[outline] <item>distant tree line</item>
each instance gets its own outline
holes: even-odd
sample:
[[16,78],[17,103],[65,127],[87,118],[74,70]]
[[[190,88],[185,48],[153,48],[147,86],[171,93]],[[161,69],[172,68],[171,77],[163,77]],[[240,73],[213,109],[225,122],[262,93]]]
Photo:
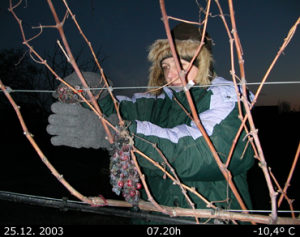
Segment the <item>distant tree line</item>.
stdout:
[[[0,79],[4,85],[9,87],[13,90],[47,90],[54,91],[60,83],[55,77],[44,65],[34,62],[29,55],[29,51],[25,51],[20,48],[16,49],[4,49],[0,51]],[[49,113],[51,104],[57,99],[52,98],[52,93],[38,92],[12,92],[11,95],[17,104],[28,104],[39,109],[40,110]],[[53,51],[45,51],[43,57],[56,73],[62,78],[63,78],[72,73],[74,69],[67,60],[65,56],[56,44]],[[98,72],[98,67],[92,58],[87,59],[83,59],[82,56],[84,49],[83,46],[78,52],[73,55],[79,67],[83,71],[87,71]],[[0,92],[0,109],[6,108],[10,108],[11,106],[5,97],[4,93]],[[102,63],[107,57],[101,53],[101,47],[96,54],[99,62]]]
[[291,112],[291,104],[287,101],[283,100],[279,100],[277,104],[278,108],[279,115],[280,114],[287,113]]

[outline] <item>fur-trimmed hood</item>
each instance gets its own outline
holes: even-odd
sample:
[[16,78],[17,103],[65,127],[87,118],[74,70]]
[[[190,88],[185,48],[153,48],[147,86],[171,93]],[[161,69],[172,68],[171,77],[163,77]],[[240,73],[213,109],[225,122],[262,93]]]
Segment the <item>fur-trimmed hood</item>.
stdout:
[[[166,83],[163,72],[161,66],[161,61],[166,58],[172,57],[172,55],[168,39],[159,39],[154,42],[150,47],[150,51],[148,55],[148,59],[152,64],[150,68],[148,87],[158,86],[162,86]],[[194,81],[196,84],[203,85],[207,85],[211,84],[211,80],[215,77],[213,70],[213,58],[211,53],[204,45],[196,59],[198,65],[194,65],[198,67],[199,71]],[[192,58],[196,52],[200,44],[201,43],[197,40],[190,39],[186,40],[176,40],[174,41],[176,50],[178,55],[181,59]],[[151,91],[152,94],[158,95],[162,93],[162,89],[158,90]]]

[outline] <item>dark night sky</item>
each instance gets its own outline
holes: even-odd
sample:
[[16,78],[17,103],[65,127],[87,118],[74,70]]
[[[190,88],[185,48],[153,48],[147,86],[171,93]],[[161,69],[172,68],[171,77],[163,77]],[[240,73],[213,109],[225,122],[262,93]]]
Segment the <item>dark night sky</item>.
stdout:
[[[163,24],[161,20],[161,12],[158,0],[102,1],[91,1],[78,0],[69,1],[69,5],[85,34],[94,47],[95,51],[101,47],[106,56],[109,56],[102,65],[104,71],[114,82],[116,86],[145,86],[147,82],[149,64],[147,60],[147,48],[157,39],[166,37]],[[246,78],[248,82],[260,82],[277,53],[289,31],[300,16],[300,0],[240,0],[233,2],[236,15],[237,28],[244,52]],[[300,29],[298,29],[284,53],[278,60],[267,81],[271,82],[286,81],[300,81]],[[207,29],[214,41],[213,51],[218,75],[230,80],[230,63],[229,40],[222,21],[220,17],[210,17]],[[300,84],[292,84],[288,85],[265,85],[256,105],[275,105],[279,99],[289,101],[292,105],[292,109],[300,110]],[[15,11],[19,18],[30,26],[47,25],[53,25],[54,21],[46,0],[42,1],[33,1],[27,0],[27,7],[25,0]],[[17,22],[7,11],[9,0],[1,0],[0,25],[1,32],[0,49],[23,47],[21,35]],[[199,8],[196,0],[165,0],[167,15],[192,21],[199,21]],[[45,49],[51,51],[59,37],[57,29],[48,28],[44,30],[41,36],[30,43],[42,56]],[[90,57],[89,50],[78,31],[74,26],[73,21],[69,18],[64,26],[67,38],[75,53],[80,46],[85,46],[86,57]],[[61,1],[57,0],[53,2],[61,20],[66,9]],[[25,33],[28,39],[39,31],[33,30],[24,24]],[[220,3],[225,14],[229,12],[227,1],[221,0]],[[211,12],[213,16],[219,13],[216,3],[212,1]],[[257,86],[248,86],[252,92],[256,91]],[[206,1],[198,0],[198,3],[205,7]],[[175,25],[176,21],[170,20],[171,27]],[[205,16],[202,12],[200,16],[203,21]],[[226,20],[230,26],[230,20],[227,15]],[[237,64],[236,71],[239,77],[239,69]]]

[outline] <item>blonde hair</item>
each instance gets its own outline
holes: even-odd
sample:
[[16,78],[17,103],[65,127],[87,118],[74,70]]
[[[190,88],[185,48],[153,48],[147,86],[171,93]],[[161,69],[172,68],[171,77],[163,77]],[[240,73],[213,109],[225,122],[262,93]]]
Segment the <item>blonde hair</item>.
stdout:
[[[167,39],[159,39],[152,44],[149,49],[148,60],[153,63],[150,68],[148,87],[159,86],[163,86],[166,82],[161,66],[161,61],[166,58],[172,57],[172,55],[169,43]],[[196,84],[203,85],[207,85],[211,84],[211,80],[215,77],[212,67],[213,63],[213,58],[211,52],[207,48],[203,46],[200,51],[197,57],[198,65],[196,65],[199,70],[194,81]],[[196,40],[188,39],[190,40],[175,40],[175,47],[180,58],[192,58],[196,52],[200,44],[200,42]],[[149,92],[156,95],[162,94],[162,89],[158,90]]]

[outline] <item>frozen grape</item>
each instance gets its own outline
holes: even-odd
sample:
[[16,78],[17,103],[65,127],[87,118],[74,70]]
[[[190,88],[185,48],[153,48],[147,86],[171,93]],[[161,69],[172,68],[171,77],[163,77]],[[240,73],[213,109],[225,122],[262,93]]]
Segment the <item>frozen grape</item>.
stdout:
[[132,138],[127,137],[130,136],[120,132],[124,129],[116,127],[120,131],[115,137],[114,143],[110,145],[109,151],[110,157],[110,182],[113,187],[112,191],[118,195],[122,192],[123,198],[128,202],[133,205],[134,209],[138,210],[138,203],[140,199],[140,192],[136,190],[142,188],[137,170],[135,166],[134,162],[131,158],[130,151],[133,149],[131,144]]

